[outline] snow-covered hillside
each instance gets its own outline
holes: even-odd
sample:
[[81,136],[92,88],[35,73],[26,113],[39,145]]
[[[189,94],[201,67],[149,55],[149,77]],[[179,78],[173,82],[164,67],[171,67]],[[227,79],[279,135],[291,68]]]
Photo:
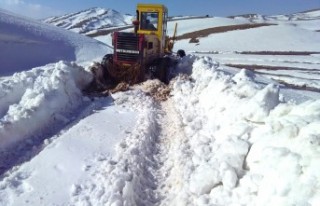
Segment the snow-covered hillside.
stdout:
[[[82,94],[82,90],[93,78],[87,70],[88,64],[110,51],[109,35],[102,35],[104,44],[81,35],[37,22],[0,10],[1,37],[0,64],[0,206],[37,205],[151,205],[253,205],[276,205],[280,206],[303,205],[320,206],[319,146],[320,142],[320,69],[320,33],[306,28],[308,23],[299,25],[277,20],[275,25],[266,25],[252,28],[240,26],[257,24],[247,19],[211,18],[175,20],[168,25],[171,34],[174,23],[178,22],[179,36],[188,35],[185,39],[177,40],[175,49],[184,48],[188,52],[171,71],[174,76],[169,85],[170,95],[166,101],[159,101],[151,95],[158,89],[163,89],[164,85],[156,80],[150,80],[108,97],[88,98]],[[189,37],[199,31],[211,33],[197,37],[199,42],[190,44]],[[25,64],[14,62],[16,56],[25,57]]]
[[69,14],[62,16],[56,17],[52,17],[44,20],[45,24],[46,23],[52,24],[59,27],[79,33],[87,34],[96,31],[101,31],[108,28],[113,27],[117,27],[122,26],[131,25],[132,23],[133,16],[129,15],[122,14],[116,11],[111,9],[97,8],[92,8],[87,10],[86,10],[75,13]]

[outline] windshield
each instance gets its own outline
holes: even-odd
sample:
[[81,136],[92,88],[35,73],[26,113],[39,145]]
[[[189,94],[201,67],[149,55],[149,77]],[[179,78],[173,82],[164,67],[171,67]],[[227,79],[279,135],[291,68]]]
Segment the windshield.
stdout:
[[141,15],[141,24],[140,28],[144,30],[152,30],[154,31],[158,29],[158,13],[156,12],[142,12]]

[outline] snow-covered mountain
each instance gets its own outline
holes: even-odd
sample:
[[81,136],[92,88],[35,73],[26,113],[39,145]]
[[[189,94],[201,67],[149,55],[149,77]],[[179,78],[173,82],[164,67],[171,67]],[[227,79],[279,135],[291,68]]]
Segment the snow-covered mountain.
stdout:
[[112,9],[99,8],[97,7],[74,13],[73,13],[57,17],[53,17],[43,20],[46,23],[52,24],[59,27],[73,31],[79,33],[87,34],[88,32],[97,31],[105,29],[112,27],[117,27],[122,26],[131,25],[133,16],[126,14],[122,14]]
[[[173,30],[174,24],[178,23],[178,35],[186,37],[176,41],[175,49],[184,48],[188,55],[178,60],[177,64],[171,71],[174,76],[168,88],[156,80],[150,80],[108,97],[88,98],[82,94],[82,89],[92,80],[92,74],[87,69],[89,63],[102,57],[106,52],[110,52],[111,39],[109,34],[101,35],[101,42],[75,33],[31,20],[0,10],[0,200],[0,206],[69,205],[196,205],[241,205],[258,206],[277,205],[282,206],[301,205],[320,206],[320,166],[319,161],[320,129],[320,33],[310,27],[315,20],[291,21],[273,20],[272,24],[258,25],[245,18],[209,18],[175,19],[168,24],[169,35]],[[167,101],[160,102],[152,94],[170,90]],[[198,43],[190,42],[190,35],[197,35]]]

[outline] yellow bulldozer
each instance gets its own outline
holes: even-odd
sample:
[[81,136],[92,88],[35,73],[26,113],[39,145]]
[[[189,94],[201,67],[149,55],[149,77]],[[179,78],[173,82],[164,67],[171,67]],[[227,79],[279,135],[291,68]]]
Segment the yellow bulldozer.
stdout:
[[[94,83],[97,90],[107,90],[121,82],[124,82],[131,85],[138,83],[150,78],[156,78],[165,83],[168,83],[168,70],[172,62],[172,51],[177,29],[177,25],[175,25],[174,33],[172,37],[167,36],[168,9],[164,5],[158,4],[137,4],[136,18],[133,22],[134,32],[113,32],[112,37],[113,53],[104,55],[101,63],[96,63],[91,69],[95,77]],[[177,55],[181,57],[185,56],[185,52],[182,50],[178,50]]]

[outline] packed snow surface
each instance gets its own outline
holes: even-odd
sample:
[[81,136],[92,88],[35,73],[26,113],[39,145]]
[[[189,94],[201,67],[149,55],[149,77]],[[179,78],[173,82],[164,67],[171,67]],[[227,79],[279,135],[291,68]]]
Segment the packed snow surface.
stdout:
[[[174,77],[168,85],[171,91],[167,101],[160,102],[153,97],[155,91],[162,92],[163,86],[158,80],[149,80],[124,92],[119,92],[108,97],[86,97],[81,92],[92,81],[92,74],[86,70],[89,63],[98,59],[109,50],[107,46],[94,40],[14,15],[0,9],[0,20],[4,26],[0,33],[1,42],[0,63],[0,205],[6,206],[35,205],[182,205],[289,205],[320,206],[320,129],[319,73],[319,33],[288,23],[285,15],[281,24],[278,16],[279,25],[215,34],[200,38],[199,45],[189,44],[187,40],[178,41],[176,46],[198,52],[178,59],[170,74]],[[311,55],[240,55],[235,51],[310,51]],[[205,29],[205,25],[194,19],[183,19],[180,24],[186,34],[194,29]],[[249,71],[248,64],[290,68],[281,70]],[[232,20],[214,18],[203,21],[212,21],[216,25],[227,25],[249,21],[244,19]],[[273,80],[276,76],[303,88],[313,87],[314,91],[297,90]],[[56,59],[45,59],[51,56],[44,52],[43,56],[31,55],[32,52],[55,49],[55,44],[59,45],[58,49],[51,53]],[[19,55],[26,57],[23,63],[10,60]],[[247,65],[239,69],[223,64]]]

